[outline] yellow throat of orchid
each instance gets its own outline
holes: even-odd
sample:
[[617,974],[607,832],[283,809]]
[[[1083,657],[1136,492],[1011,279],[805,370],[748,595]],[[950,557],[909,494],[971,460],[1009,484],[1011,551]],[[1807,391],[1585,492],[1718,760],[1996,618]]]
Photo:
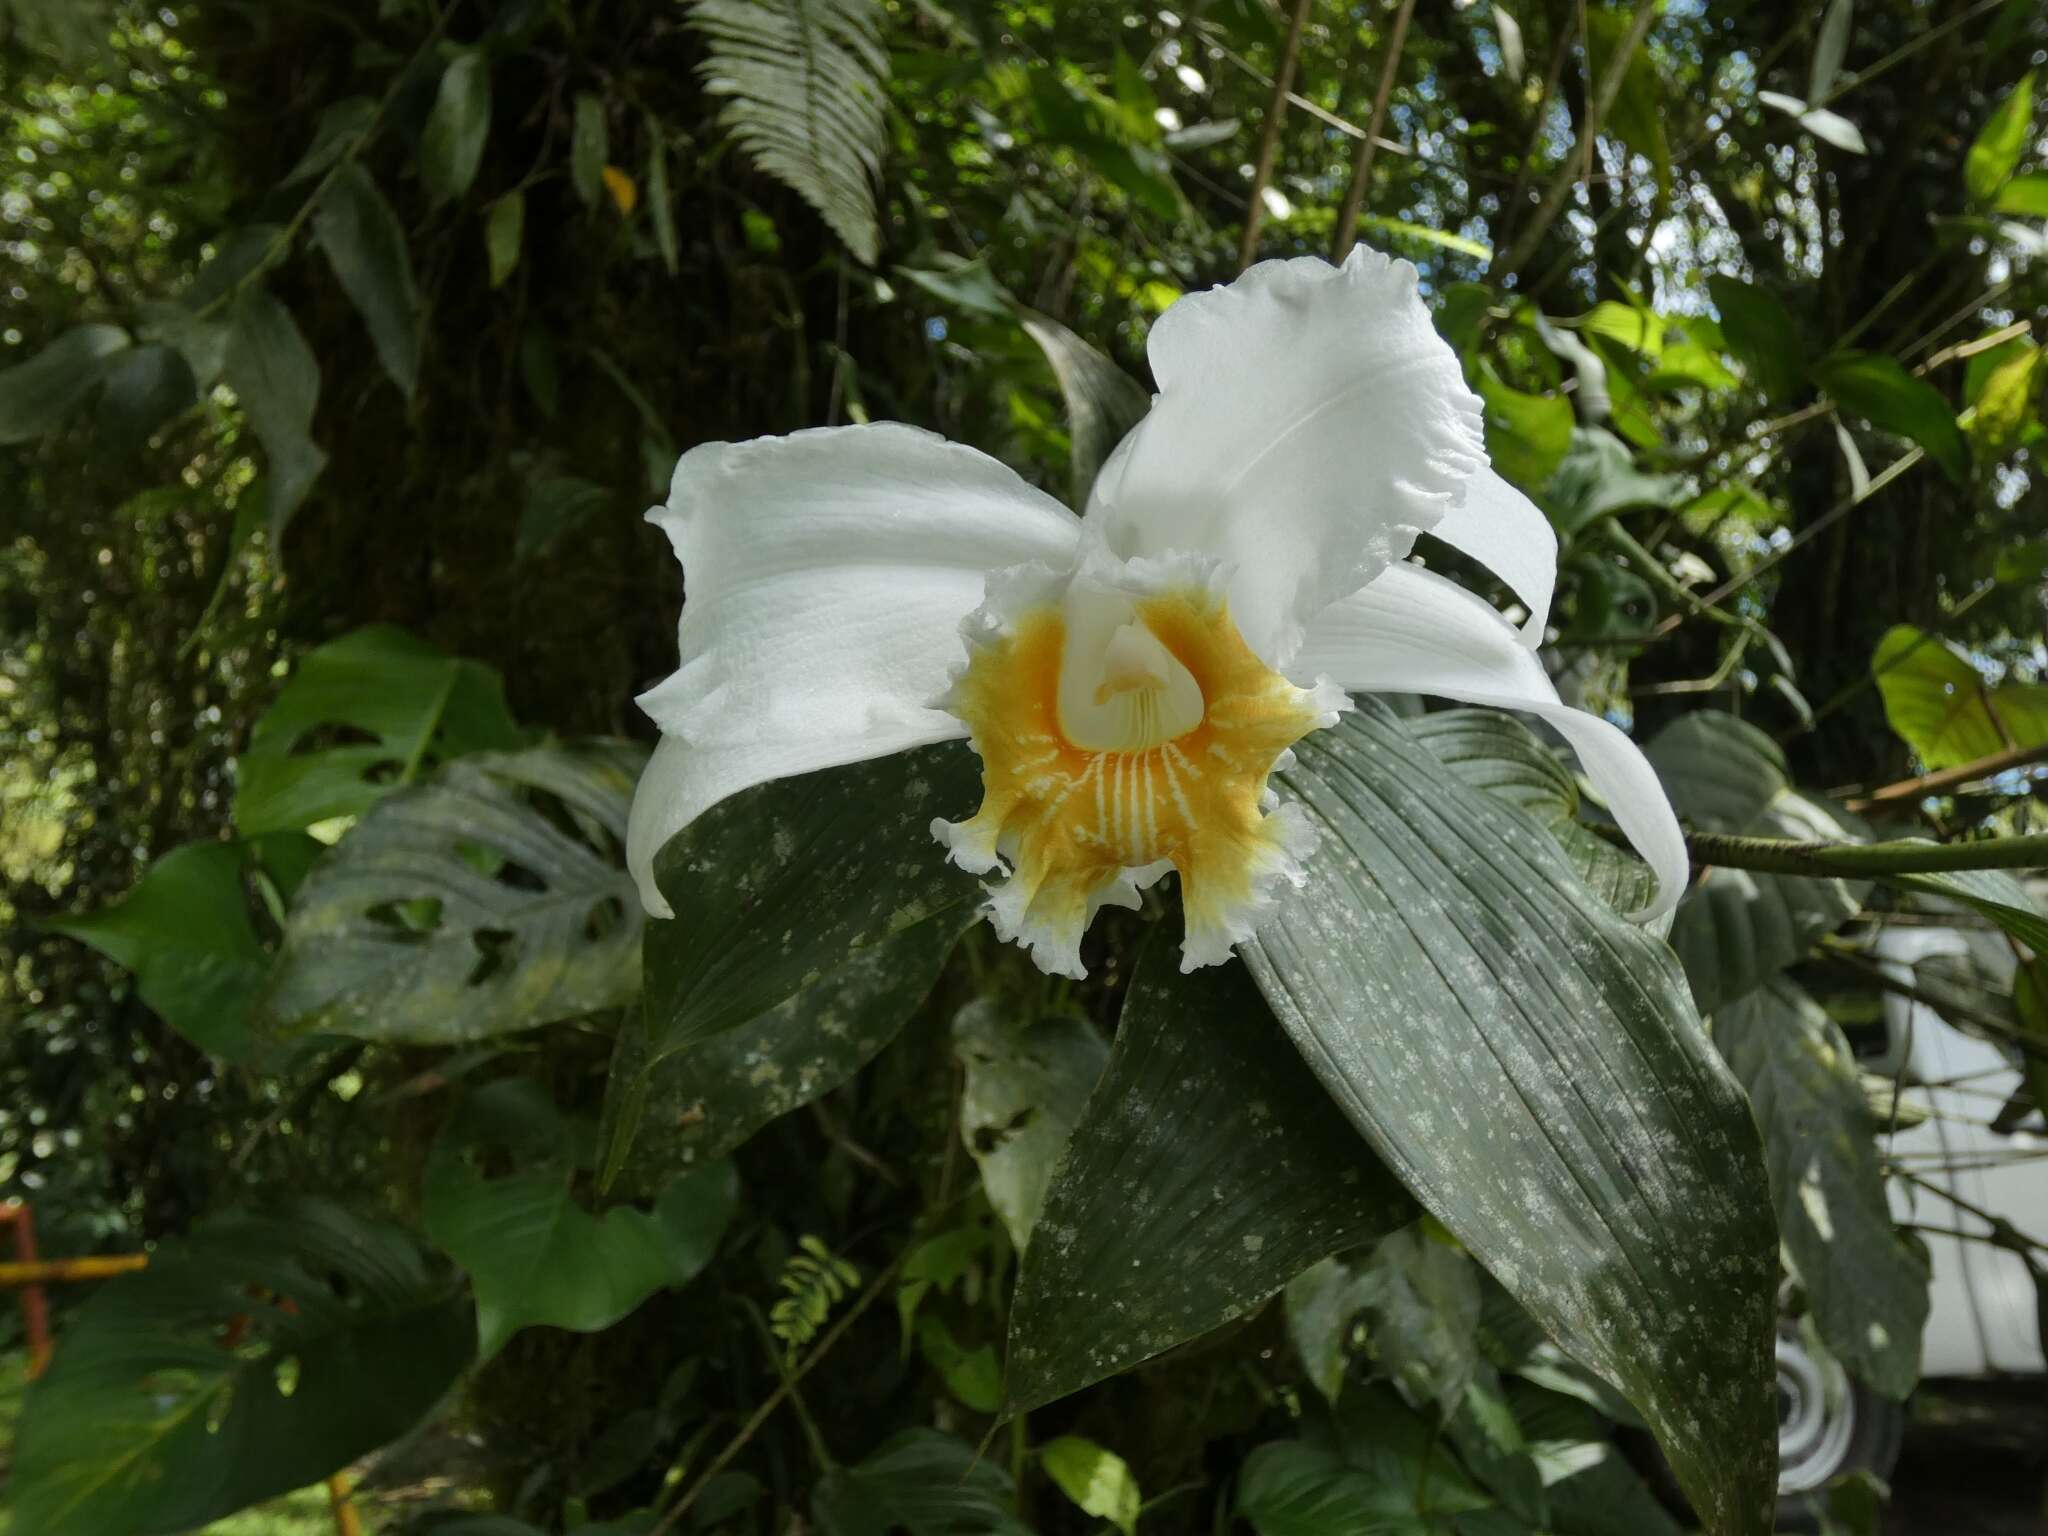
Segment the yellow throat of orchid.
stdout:
[[1273,807],[1267,779],[1295,741],[1334,720],[1341,693],[1297,687],[1261,661],[1243,641],[1215,584],[1192,577],[1142,593],[1044,587],[1014,607],[993,599],[970,629],[970,660],[944,705],[967,726],[983,764],[984,802],[970,821],[933,824],[957,864],[981,874],[1007,863],[1010,878],[990,888],[989,914],[1001,937],[1028,945],[1042,968],[1079,977],[1079,938],[1101,905],[1137,906],[1137,892],[1170,868],[1179,873],[1185,915],[1184,968],[1221,961],[1268,904],[1276,879],[1297,879],[1308,835],[1292,815]]

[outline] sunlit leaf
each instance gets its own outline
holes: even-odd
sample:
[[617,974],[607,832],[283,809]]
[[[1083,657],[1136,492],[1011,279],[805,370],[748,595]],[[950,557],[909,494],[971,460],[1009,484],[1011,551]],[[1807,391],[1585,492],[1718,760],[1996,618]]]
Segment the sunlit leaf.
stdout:
[[1139,1485],[1128,1464],[1119,1456],[1092,1441],[1073,1435],[1063,1435],[1047,1443],[1040,1451],[1041,1463],[1052,1482],[1084,1512],[1110,1524],[1126,1536],[1134,1536],[1142,1500]]
[[1910,625],[1897,625],[1886,631],[1873,654],[1871,665],[1890,725],[1930,770],[1957,766],[2016,747],[2030,747],[2048,743],[2048,684],[1992,683],[1951,644]]
[[1965,187],[1972,201],[1989,203],[2012,174],[2026,150],[2033,114],[2033,88],[2036,72],[2029,70],[1992,112],[1967,153],[1964,169]]

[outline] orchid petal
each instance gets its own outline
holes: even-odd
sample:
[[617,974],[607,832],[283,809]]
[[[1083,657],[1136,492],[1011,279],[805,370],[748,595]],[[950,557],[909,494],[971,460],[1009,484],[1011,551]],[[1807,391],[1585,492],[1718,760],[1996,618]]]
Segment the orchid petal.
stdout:
[[1214,554],[1232,568],[1229,595],[1233,618],[1252,649],[1271,665],[1284,665],[1318,608],[1365,585],[1451,512],[1484,462],[1482,404],[1466,386],[1457,357],[1435,331],[1417,289],[1416,269],[1359,246],[1340,268],[1309,257],[1259,263],[1230,285],[1180,299],[1154,326],[1147,351],[1161,390],[1150,413],[1102,469],[1089,507],[1090,530],[1118,557],[1156,556],[1171,550]]
[[1530,614],[1520,629],[1523,643],[1532,648],[1542,642],[1556,579],[1558,537],[1548,518],[1530,499],[1491,469],[1485,467],[1468,482],[1464,498],[1430,533],[1493,572],[1510,588]]
[[1371,585],[1319,614],[1291,670],[1297,676],[1327,676],[1351,692],[1414,692],[1535,715],[1555,727],[1575,749],[1586,772],[1625,835],[1651,867],[1658,880],[1658,898],[1637,918],[1657,918],[1674,908],[1687,883],[1689,864],[1682,833],[1659,781],[1640,749],[1613,724],[1562,703],[1536,655],[1524,645],[1514,628],[1487,602],[1440,576],[1408,563],[1390,567]]
[[965,653],[958,626],[981,603],[988,571],[1029,561],[1073,562],[1080,520],[992,458],[916,428],[880,424],[700,446],[679,461],[668,503],[649,514],[667,532],[685,569],[686,599],[679,629],[681,668],[638,700],[668,738],[635,799],[629,860],[651,913],[668,916],[650,875],[653,855],[667,838],[722,798],[763,781],[863,760],[965,734],[956,720],[934,705]]

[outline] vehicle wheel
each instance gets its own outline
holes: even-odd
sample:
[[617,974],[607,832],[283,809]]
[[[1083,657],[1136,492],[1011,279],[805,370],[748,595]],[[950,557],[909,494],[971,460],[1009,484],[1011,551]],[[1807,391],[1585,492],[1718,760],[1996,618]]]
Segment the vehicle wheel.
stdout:
[[1779,1409],[1779,1531],[1806,1532],[1819,1530],[1819,1506],[1829,1482],[1859,1469],[1888,1480],[1898,1456],[1906,1418],[1904,1406],[1878,1395],[1854,1380],[1833,1360],[1815,1358],[1795,1337],[1780,1333],[1777,1343],[1777,1378]]

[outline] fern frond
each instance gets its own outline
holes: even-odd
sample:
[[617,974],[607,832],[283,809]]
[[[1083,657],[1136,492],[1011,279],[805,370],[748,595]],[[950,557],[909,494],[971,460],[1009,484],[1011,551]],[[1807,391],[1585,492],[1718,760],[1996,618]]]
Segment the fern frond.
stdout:
[[719,119],[761,168],[796,191],[819,212],[861,262],[872,264],[879,254],[880,232],[876,195],[886,137],[884,92],[890,64],[882,39],[883,14],[878,0],[691,0],[690,25],[709,40],[710,54],[700,69],[708,94],[730,98]]
[[816,1236],[806,1235],[799,1238],[799,1251],[786,1261],[777,1283],[786,1294],[770,1308],[770,1330],[792,1355],[819,1332],[835,1307],[860,1283],[859,1269],[835,1254]]

